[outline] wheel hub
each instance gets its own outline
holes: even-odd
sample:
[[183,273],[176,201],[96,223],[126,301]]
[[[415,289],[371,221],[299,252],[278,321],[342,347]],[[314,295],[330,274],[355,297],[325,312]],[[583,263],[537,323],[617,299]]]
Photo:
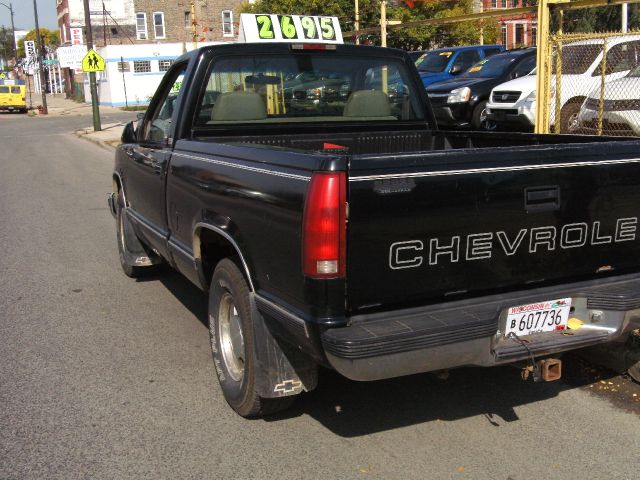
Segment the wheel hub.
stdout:
[[245,350],[241,319],[232,297],[229,293],[225,293],[221,299],[218,320],[218,333],[223,360],[230,376],[235,381],[240,382],[244,376],[245,356]]

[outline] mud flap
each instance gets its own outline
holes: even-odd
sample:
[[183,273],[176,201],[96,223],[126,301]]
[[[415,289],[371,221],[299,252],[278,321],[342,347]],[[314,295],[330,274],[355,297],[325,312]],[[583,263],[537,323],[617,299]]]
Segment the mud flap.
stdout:
[[257,309],[253,294],[250,294],[250,304],[252,312],[257,373],[256,378],[256,391],[262,398],[275,398],[298,394],[304,391],[311,391],[317,386],[318,378],[318,368],[316,364],[301,352],[282,340],[275,337],[270,330],[267,322]]

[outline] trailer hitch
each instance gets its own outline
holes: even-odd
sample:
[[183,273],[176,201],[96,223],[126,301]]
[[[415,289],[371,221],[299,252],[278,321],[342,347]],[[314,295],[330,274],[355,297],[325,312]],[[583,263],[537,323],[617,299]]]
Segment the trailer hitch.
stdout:
[[534,382],[547,381],[547,382],[557,380],[561,378],[562,366],[561,360],[553,358],[549,358],[536,361],[532,353],[527,344],[527,341],[522,339],[516,334],[514,332],[510,332],[507,338],[511,338],[523,347],[527,352],[529,356],[529,363],[521,371],[521,378],[526,381],[532,375]]

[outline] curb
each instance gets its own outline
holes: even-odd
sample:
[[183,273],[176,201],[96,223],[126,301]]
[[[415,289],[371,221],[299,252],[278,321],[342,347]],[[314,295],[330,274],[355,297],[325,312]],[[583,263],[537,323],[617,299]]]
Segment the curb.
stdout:
[[[74,133],[77,137],[90,142],[108,151],[113,152],[116,150],[116,145],[120,143],[120,134],[115,138],[104,140],[96,138],[92,138],[90,135],[94,132],[93,127],[86,127],[76,130]],[[103,126],[103,131],[122,126],[122,123],[116,123],[112,124],[107,124]]]
[[88,136],[89,132],[85,129],[81,129],[74,132],[75,135],[79,138],[94,144],[110,152],[115,152],[116,147],[98,139],[92,138]]

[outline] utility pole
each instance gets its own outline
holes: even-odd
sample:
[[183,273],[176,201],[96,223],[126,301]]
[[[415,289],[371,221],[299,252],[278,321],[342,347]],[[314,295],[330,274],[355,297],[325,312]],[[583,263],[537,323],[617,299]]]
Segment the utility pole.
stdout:
[[629,4],[625,3],[621,5],[621,29],[622,33],[627,33],[628,29],[628,5]]
[[[480,20],[479,37],[479,43],[480,45],[484,45],[484,20]],[[479,13],[482,13],[484,10],[484,0],[480,0],[479,7]]]
[[381,1],[380,9],[381,21],[380,19],[381,35],[381,46],[386,48],[387,44],[387,30],[386,7],[386,0]]
[[[359,0],[355,0],[355,15],[354,30],[359,30],[360,26],[359,4]],[[359,35],[356,35],[355,42],[356,46],[360,44],[359,38]]]
[[0,1],[0,5],[4,6],[6,8],[10,11],[11,23],[13,43],[13,56],[17,61],[17,47],[15,37],[14,15],[14,13],[11,1],[8,6],[4,3]]
[[44,77],[43,60],[42,56],[44,48],[38,22],[38,14],[36,0],[33,0],[35,22],[37,42],[37,57],[39,73],[39,77],[42,99],[42,114],[48,114],[48,110],[46,96],[46,81]]
[[191,12],[192,30],[192,34],[193,48],[197,50],[197,23],[195,5],[195,0],[191,0],[190,8]]
[[[101,131],[101,125],[98,101],[96,78],[95,72],[89,72],[91,99],[92,103],[93,121],[94,131]],[[87,52],[93,49],[93,41],[89,5],[89,0],[83,0],[85,20],[86,32]]]

